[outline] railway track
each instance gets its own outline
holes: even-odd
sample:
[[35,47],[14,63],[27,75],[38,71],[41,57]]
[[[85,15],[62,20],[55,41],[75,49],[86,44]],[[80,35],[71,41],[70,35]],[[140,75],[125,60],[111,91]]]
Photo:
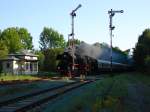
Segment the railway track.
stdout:
[[23,96],[22,96],[15,98],[2,102],[0,102],[0,112],[24,112],[29,111],[29,110],[34,108],[42,104],[46,103],[46,102],[56,98],[57,97],[63,94],[72,90],[80,87],[84,85],[92,82],[96,80],[86,80],[88,81],[79,82],[81,81],[74,82],[67,84],[61,86],[48,89],[33,93]]

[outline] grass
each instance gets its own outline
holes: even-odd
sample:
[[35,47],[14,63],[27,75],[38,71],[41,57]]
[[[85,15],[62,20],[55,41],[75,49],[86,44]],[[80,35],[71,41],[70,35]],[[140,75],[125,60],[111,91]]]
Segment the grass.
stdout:
[[[68,93],[62,98],[57,101],[57,103],[54,103],[48,106],[50,108],[44,109],[46,110],[42,112],[52,112],[50,111],[57,112],[86,112],[84,111],[93,112],[107,111],[110,112],[124,112],[128,111],[130,112],[134,112],[136,109],[134,111],[132,110],[133,106],[129,104],[124,104],[124,100],[127,99],[130,94],[128,90],[129,85],[143,85],[140,87],[146,86],[146,88],[150,88],[150,74],[144,75],[141,73],[132,72],[134,73],[128,73],[116,74],[115,73],[113,77],[107,77],[92,84],[85,86],[73,91],[72,93]],[[34,80],[39,79],[39,77],[30,75],[13,75],[9,74],[7,75],[2,75],[0,76],[0,80],[6,81],[17,80]],[[144,92],[138,93],[141,91],[138,91],[137,95],[141,95],[140,94],[146,98],[146,103],[147,101],[150,105],[150,89],[146,89],[148,90],[144,90]],[[10,89],[9,91],[3,92],[2,91],[1,96],[5,94],[9,94],[11,90],[11,93],[18,91],[25,91],[29,88],[17,88],[15,89]],[[140,90],[142,88],[136,88],[133,86],[134,89]],[[48,73],[49,76],[53,76],[55,73],[51,75],[51,73]],[[28,89],[30,89],[34,88],[34,86],[30,86],[32,87]],[[134,108],[138,108],[135,105]],[[134,102],[135,104],[139,102]],[[69,103],[69,106],[65,106],[68,105]]]
[[39,77],[31,75],[16,75],[9,74],[5,75],[0,75],[0,81],[9,81],[22,80],[36,80],[41,79]]
[[[105,87],[106,88],[108,88],[111,83],[112,85],[112,81],[111,78],[107,78],[101,81],[95,82],[94,84],[90,85],[88,85],[84,87],[77,91],[76,90],[70,95],[66,94],[66,95],[62,101],[63,102],[61,102],[57,104],[53,106],[55,107],[50,106],[51,108],[45,111],[48,112],[52,112],[50,111],[59,112],[82,112],[86,111],[86,109],[90,110],[90,112],[93,111],[98,110],[100,108],[101,100],[103,95],[106,91]],[[64,104],[69,104],[69,106],[65,106]],[[59,107],[61,108],[56,108]],[[67,95],[67,99],[66,97]]]
[[[117,74],[113,77],[107,77],[102,80],[98,81],[94,83],[81,88],[73,92],[71,93],[73,94],[67,94],[67,95],[63,97],[65,98],[60,100],[55,104],[51,105],[50,108],[49,108],[44,111],[49,112],[53,111],[54,112],[86,112],[84,111],[93,112],[99,112],[103,111],[114,112],[124,112],[128,111],[133,112],[131,108],[134,107],[129,105],[131,104],[126,104],[125,105],[124,100],[128,98],[129,93],[128,88],[130,84],[141,84],[147,86],[149,86],[150,84],[150,76],[146,75],[141,74],[143,73],[138,73],[134,72],[136,73],[129,73]],[[144,94],[146,94],[145,99],[150,98],[150,94],[150,90],[144,90],[145,93],[144,93],[143,95],[141,91],[141,96],[143,97]],[[150,99],[146,102],[149,102],[150,104]],[[66,104],[69,104],[69,106],[66,106]],[[135,102],[133,103],[137,103],[139,102]]]
[[58,76],[58,77],[61,75],[55,72],[40,72],[36,75],[31,75],[17,74],[19,75],[11,74],[0,74],[0,81],[8,81],[23,80],[37,80],[43,78],[49,78]]
[[55,72],[39,72],[38,75],[38,77],[45,78],[58,77],[62,77],[59,73]]

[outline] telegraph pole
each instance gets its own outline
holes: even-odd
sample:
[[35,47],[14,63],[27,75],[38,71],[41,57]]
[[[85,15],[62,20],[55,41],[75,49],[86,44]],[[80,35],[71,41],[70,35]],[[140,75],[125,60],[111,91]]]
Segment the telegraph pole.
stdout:
[[110,35],[110,70],[112,73],[112,41],[113,33],[112,32],[115,28],[116,27],[112,25],[112,19],[116,12],[117,13],[122,13],[125,11],[121,10],[114,10],[110,9],[112,10],[108,11],[110,21],[109,25]]
[[71,14],[70,12],[72,22],[71,23],[71,28],[72,26],[71,30],[71,34],[68,35],[72,37],[70,43],[70,44],[72,48],[72,55],[73,59],[72,62],[73,60],[72,66],[72,70],[74,70],[74,62],[75,64],[74,59],[75,46],[74,39],[74,34],[75,36],[74,31],[74,19],[76,16],[76,11],[83,5],[79,4],[74,10],[72,10]]

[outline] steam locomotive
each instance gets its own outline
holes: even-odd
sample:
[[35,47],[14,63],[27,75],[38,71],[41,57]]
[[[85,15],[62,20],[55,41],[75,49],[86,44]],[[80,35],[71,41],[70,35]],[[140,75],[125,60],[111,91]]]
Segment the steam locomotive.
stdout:
[[63,53],[57,56],[57,60],[59,60],[59,62],[57,68],[59,72],[63,75],[70,76],[76,76],[83,75],[94,74],[102,72],[110,72],[110,70],[115,71],[124,71],[129,69],[130,67],[129,63],[126,62],[128,62],[128,58],[125,56],[119,53],[117,53],[114,51],[113,50],[112,57],[112,64],[111,66],[110,57],[110,49],[107,47],[98,46],[94,45],[90,45],[85,43],[81,43],[80,45],[75,46],[75,47],[74,51],[71,47],[66,48]]

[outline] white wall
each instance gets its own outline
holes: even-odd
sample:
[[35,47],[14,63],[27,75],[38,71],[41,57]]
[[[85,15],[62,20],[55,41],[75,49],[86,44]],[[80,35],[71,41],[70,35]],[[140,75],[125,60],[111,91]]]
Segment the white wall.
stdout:
[[37,57],[33,56],[25,56],[25,59],[32,60],[37,60]]
[[[20,74],[37,74],[38,72],[38,62],[31,62],[29,61],[31,60],[35,60],[36,61],[39,59],[35,56],[22,56],[20,57],[27,60],[30,62],[25,62],[24,63],[23,65],[22,63],[22,68],[21,66],[18,62],[19,61],[11,60],[7,60],[2,62],[3,70],[4,73]],[[21,72],[21,68],[23,69]],[[8,66],[9,63],[9,68]],[[32,71],[31,69],[32,67]]]
[[18,62],[17,61],[13,61],[13,72],[14,74],[18,74],[19,73],[19,69]]

